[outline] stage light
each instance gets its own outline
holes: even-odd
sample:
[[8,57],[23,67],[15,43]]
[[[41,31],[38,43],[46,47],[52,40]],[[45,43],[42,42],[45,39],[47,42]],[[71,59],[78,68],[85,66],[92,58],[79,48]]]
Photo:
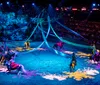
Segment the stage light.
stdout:
[[81,8],[81,11],[86,11],[86,7],[82,7],[84,8]]
[[23,8],[26,6],[22,5]]
[[66,12],[68,10],[66,6],[64,9]]
[[100,9],[97,8],[93,8],[92,10],[96,11]]
[[1,6],[4,4],[0,3],[0,7]]
[[61,7],[61,11],[64,11],[63,7]]
[[91,5],[96,6],[96,4],[94,3]]
[[10,2],[6,2],[8,6],[10,3]]
[[73,11],[77,11],[79,9],[75,8],[72,8]]
[[1,2],[0,5],[3,5]]
[[32,3],[32,7],[33,6],[36,4]]
[[97,5],[100,6],[100,4]]
[[89,12],[92,13],[92,11]]
[[56,8],[57,12],[59,9],[57,6]]
[[51,3],[50,5],[49,3],[49,7],[52,7]]

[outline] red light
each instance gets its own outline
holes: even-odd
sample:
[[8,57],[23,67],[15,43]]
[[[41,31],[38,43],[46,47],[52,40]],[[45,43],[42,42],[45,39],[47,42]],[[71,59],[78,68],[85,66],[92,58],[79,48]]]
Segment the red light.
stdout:
[[64,10],[67,11],[67,7],[65,7]]
[[57,6],[56,8],[57,12],[59,9]]
[[75,8],[72,8],[73,11],[77,11],[79,9]]
[[93,8],[94,9],[91,9],[95,11],[100,9],[96,8]]
[[84,7],[80,10],[85,11],[87,10],[86,7]]

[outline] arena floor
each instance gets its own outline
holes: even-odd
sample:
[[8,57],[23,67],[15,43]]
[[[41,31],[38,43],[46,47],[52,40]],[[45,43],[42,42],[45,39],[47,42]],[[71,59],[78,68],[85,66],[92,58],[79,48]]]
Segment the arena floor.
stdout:
[[[18,75],[15,73],[8,74],[4,71],[1,69],[6,68],[1,66],[0,67],[0,85],[74,85],[100,85],[100,65],[98,64],[93,64],[89,62],[89,57],[87,57],[91,54],[85,50],[87,52],[84,52],[84,49],[80,49],[69,45],[65,45],[62,51],[58,51],[51,48],[47,48],[46,44],[45,46],[44,44],[42,47],[36,50],[31,52],[27,51],[17,51],[18,53],[16,59],[15,57],[15,62],[23,65],[27,71],[29,73],[26,75],[24,74]],[[70,73],[69,66],[71,60],[72,52],[75,52],[76,54],[77,65],[76,66],[75,71],[74,73]],[[25,42],[18,42],[14,41],[16,42],[11,42],[7,43],[7,46],[13,49],[19,48],[23,48],[24,44],[23,43]],[[31,42],[31,48],[33,49],[37,47],[41,42]],[[49,43],[51,47],[52,47],[54,43]]]

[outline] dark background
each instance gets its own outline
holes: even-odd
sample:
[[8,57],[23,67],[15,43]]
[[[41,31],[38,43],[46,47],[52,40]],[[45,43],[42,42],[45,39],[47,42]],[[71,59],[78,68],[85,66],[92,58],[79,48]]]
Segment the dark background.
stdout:
[[20,5],[28,3],[26,4],[30,3],[29,4],[34,2],[34,3],[38,5],[45,6],[49,4],[52,4],[54,6],[89,6],[93,3],[95,3],[99,4],[100,2],[100,0],[0,0],[0,2],[4,2],[3,3],[7,1],[9,1],[13,3],[14,4],[22,4]]

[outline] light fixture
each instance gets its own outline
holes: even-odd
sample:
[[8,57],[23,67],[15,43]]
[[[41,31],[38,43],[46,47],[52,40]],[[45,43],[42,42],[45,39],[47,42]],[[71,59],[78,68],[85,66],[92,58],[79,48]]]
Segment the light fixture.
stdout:
[[9,3],[11,2],[6,2],[7,5],[11,4]]
[[94,3],[91,5],[96,6],[96,4]]
[[1,2],[0,5],[3,5]]
[[32,3],[33,6],[36,4]]

